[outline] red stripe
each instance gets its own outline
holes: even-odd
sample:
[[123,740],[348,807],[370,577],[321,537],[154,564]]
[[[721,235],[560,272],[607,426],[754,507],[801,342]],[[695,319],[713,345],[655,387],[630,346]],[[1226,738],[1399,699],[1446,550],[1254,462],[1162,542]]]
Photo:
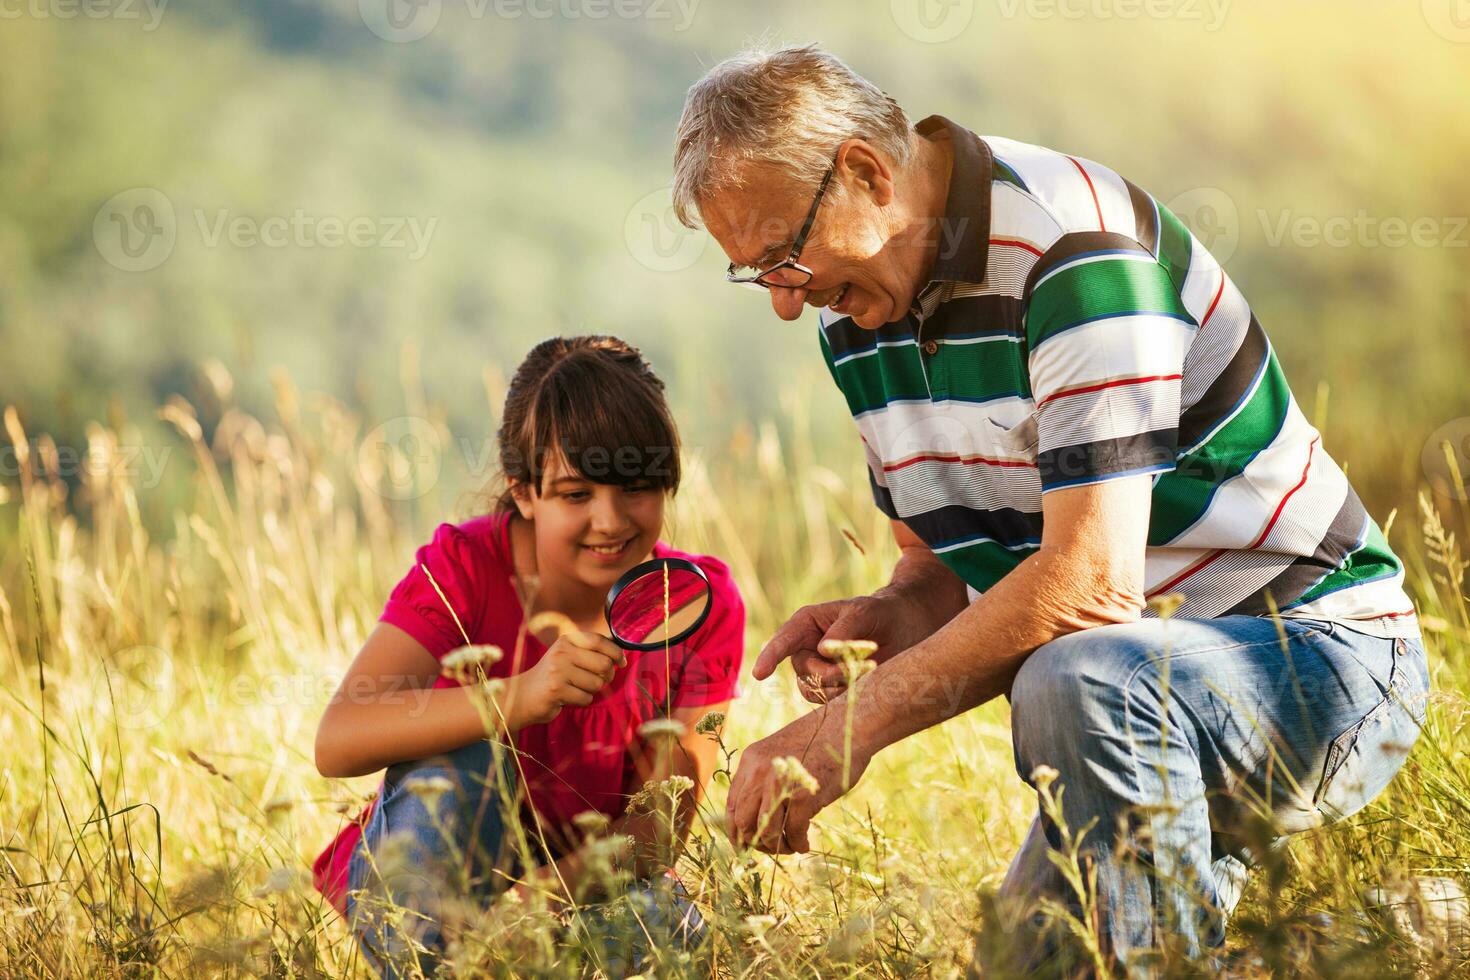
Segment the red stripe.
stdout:
[[1162,584],[1146,594],[1146,598],[1151,598],[1167,592],[1180,582],[1189,577],[1225,553],[1225,549],[1219,549],[1207,555],[1194,565],[1188,568],[1174,578]]
[[1107,232],[1098,196],[1093,183],[1090,177],[1080,163],[1074,158],[1068,155],[1068,158],[1083,176],[1092,195],[1099,220],[1100,230],[1103,232]]
[[1315,449],[1320,437],[1313,439],[1309,446],[1309,455],[1298,483],[1286,493],[1278,505],[1266,527],[1261,534],[1246,550],[1254,550],[1259,547],[1273,528],[1289,499],[1305,484],[1314,454]]
[[976,456],[966,457],[955,454],[922,454],[900,461],[883,465],[884,472],[893,472],[921,462],[932,461],[965,465],[982,464],[1002,467],[1035,468],[1036,464],[1021,460],[1006,460]]
[[989,241],[991,245],[1011,246],[1021,248],[1041,257],[1043,253],[1040,249],[1033,245],[1023,241],[1008,239],[996,239],[994,238]]
[[[1298,483],[1287,492],[1279,503],[1265,529],[1257,539],[1243,550],[1253,550],[1259,547],[1273,528],[1289,499],[1305,484],[1317,443],[1321,437],[1313,439],[1309,446],[1309,455]],[[1152,598],[1171,589],[1187,578],[1193,575],[1226,553],[1226,549],[1218,549],[1205,557],[1194,565],[1175,577],[1146,594],[1146,598]]]
[[1054,400],[1078,394],[1093,392],[1115,387],[1160,381],[1182,380],[1182,374],[1162,375],[1122,379],[1056,392],[1044,398],[1036,404],[1038,408]]
[[1204,319],[1201,323],[1201,328],[1208,323],[1215,312],[1221,300],[1226,278],[1223,269],[1221,271],[1221,280],[1213,301]]

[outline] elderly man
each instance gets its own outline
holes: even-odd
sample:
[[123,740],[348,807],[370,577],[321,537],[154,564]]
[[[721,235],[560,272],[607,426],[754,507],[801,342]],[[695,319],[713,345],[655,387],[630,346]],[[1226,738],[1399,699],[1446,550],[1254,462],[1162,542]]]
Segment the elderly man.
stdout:
[[[820,350],[858,425],[877,505],[889,516],[902,553],[889,584],[872,594],[799,609],[762,650],[753,672],[762,679],[789,657],[810,699],[828,704],[745,749],[729,791],[729,831],[771,852],[806,850],[812,816],[848,790],[881,748],[1007,693],[1018,774],[1049,796],[1064,787],[1059,811],[1039,813],[1001,888],[1004,908],[1073,898],[1045,853],[1081,832],[1103,950],[1128,966],[1170,937],[1192,956],[1219,944],[1252,857],[1254,816],[1281,835],[1349,815],[1380,793],[1403,762],[1423,720],[1427,662],[1399,560],[1294,400],[1265,332],[1222,267],[1165,206],[1106,167],[1072,155],[974,132],[937,115],[913,124],[892,98],[815,46],[741,55],[719,64],[690,89],[677,136],[673,201],[687,226],[702,222],[730,258],[729,281],[765,288],[783,321],[818,307]],[[876,668],[863,676],[821,656],[822,640],[874,640]],[[792,788],[783,756],[799,757],[820,785],[815,793]]]

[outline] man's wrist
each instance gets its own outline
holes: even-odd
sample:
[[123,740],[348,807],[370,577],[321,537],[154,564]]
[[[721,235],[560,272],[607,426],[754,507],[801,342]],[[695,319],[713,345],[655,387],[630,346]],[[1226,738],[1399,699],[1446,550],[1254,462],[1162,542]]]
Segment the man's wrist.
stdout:
[[969,598],[965,584],[954,571],[930,553],[917,554],[918,549],[907,549],[900,558],[892,580],[874,593],[875,597],[890,597],[913,603],[935,630],[964,608]]
[[854,754],[870,758],[894,741],[889,735],[890,725],[888,715],[892,707],[881,693],[888,674],[892,673],[880,665],[876,669],[859,679],[827,705],[825,723],[834,727],[836,744],[843,744],[846,726],[851,723],[851,746]]

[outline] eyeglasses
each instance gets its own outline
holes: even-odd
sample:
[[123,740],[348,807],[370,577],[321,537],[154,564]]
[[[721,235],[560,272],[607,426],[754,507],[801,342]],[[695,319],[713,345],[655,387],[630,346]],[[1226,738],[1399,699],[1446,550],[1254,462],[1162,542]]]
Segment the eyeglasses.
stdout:
[[813,271],[797,262],[805,245],[826,189],[835,171],[835,158],[822,179],[814,199],[788,256],[780,262],[764,270],[747,275],[741,274],[738,270],[753,267],[741,266],[732,262],[727,269],[727,281],[753,289],[769,289],[773,287],[798,288],[806,285],[813,277]]

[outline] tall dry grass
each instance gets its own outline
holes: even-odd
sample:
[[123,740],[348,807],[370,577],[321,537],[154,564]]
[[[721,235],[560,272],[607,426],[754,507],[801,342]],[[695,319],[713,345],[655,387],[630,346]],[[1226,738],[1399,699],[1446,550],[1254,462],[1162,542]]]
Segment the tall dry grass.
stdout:
[[[214,365],[209,418],[177,399],[160,410],[176,434],[166,484],[177,497],[168,526],[151,535],[142,518],[147,500],[132,453],[143,437],[128,427],[92,426],[79,481],[63,482],[64,448],[24,431],[14,411],[4,417],[20,472],[0,493],[6,552],[0,566],[0,739],[6,747],[0,797],[0,976],[352,975],[364,969],[342,925],[307,883],[308,863],[377,782],[318,777],[310,749],[319,712],[433,522],[472,513],[479,502],[455,441],[412,385],[405,414],[418,443],[367,425],[340,404],[278,384],[274,416],[257,419],[233,406],[228,375]],[[856,791],[822,815],[813,854],[775,858],[733,851],[718,829],[724,786],[714,786],[680,869],[715,932],[705,957],[690,959],[659,949],[650,973],[765,977],[959,975],[967,965],[975,929],[991,924],[982,941],[1005,944],[985,910],[1037,804],[1013,772],[1005,706],[997,702],[881,753]],[[1470,786],[1465,773],[1470,633],[1461,547],[1421,489],[1408,486],[1390,532],[1429,627],[1436,694],[1416,753],[1385,795],[1349,822],[1299,837],[1253,880],[1231,930],[1240,975],[1453,975],[1457,965],[1365,907],[1365,890],[1424,874],[1470,881]],[[806,396],[793,387],[771,420],[691,450],[669,537],[675,545],[728,560],[747,599],[751,650],[800,604],[874,589],[896,557],[885,522],[870,502],[860,453],[818,446]],[[598,964],[590,945],[559,940],[531,910],[518,929],[487,921],[495,939],[459,952],[464,974],[575,975]],[[807,708],[781,674],[761,686],[747,680],[722,738],[731,753]],[[1205,967],[1173,960],[1169,972],[1189,976]]]

